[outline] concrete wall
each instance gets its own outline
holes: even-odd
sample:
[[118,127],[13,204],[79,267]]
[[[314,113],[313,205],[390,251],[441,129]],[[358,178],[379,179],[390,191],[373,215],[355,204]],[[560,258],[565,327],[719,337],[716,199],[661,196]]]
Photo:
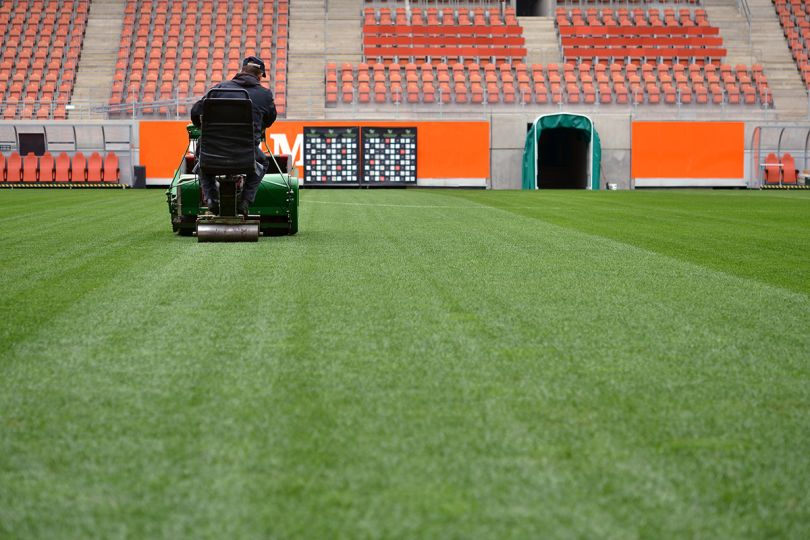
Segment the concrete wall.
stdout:
[[[491,161],[490,188],[495,189],[521,189],[522,159],[527,124],[535,120],[536,114],[494,115],[491,120]],[[599,185],[604,188],[607,183],[616,183],[620,189],[630,188],[631,124],[630,114],[592,116],[594,125],[601,139],[602,151],[602,172]]]
[[617,114],[615,115],[601,115],[593,117],[595,128],[600,137],[602,150],[600,189],[605,189],[608,183],[615,183],[619,189],[628,189],[632,187],[630,178],[631,166],[631,116],[627,114]]
[[[131,183],[133,165],[139,163],[139,142],[138,123],[129,120],[45,122],[33,121],[0,122],[0,144],[16,145],[15,132],[46,132],[49,149],[54,155],[64,150],[70,155],[81,150],[87,155],[93,151],[116,151],[121,161],[121,179],[123,183]],[[492,189],[521,189],[522,159],[527,124],[533,122],[538,112],[491,115],[488,119],[490,123],[491,165],[488,187]],[[591,115],[601,140],[602,152],[600,187],[604,189],[608,183],[616,183],[619,189],[631,189],[631,130],[633,115],[629,113]],[[810,129],[810,121],[784,122],[779,123],[748,119],[745,124],[745,141],[746,155],[745,172],[750,186],[755,186],[761,173],[759,164],[751,146],[753,133],[756,127],[763,127],[760,145],[761,151],[760,162],[768,152],[777,152],[780,131],[784,128],[780,150],[790,152],[796,159],[797,168],[803,169],[810,168],[810,155],[805,156],[805,142]],[[716,120],[736,121],[732,118],[710,118]],[[688,120],[700,121],[699,117]]]

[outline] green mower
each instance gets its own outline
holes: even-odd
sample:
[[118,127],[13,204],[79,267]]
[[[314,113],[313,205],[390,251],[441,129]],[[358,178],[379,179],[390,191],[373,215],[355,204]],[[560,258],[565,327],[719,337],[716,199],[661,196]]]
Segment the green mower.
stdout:
[[173,231],[181,236],[197,236],[198,242],[221,242],[258,241],[259,236],[274,236],[295,235],[298,230],[298,215],[299,193],[297,172],[289,166],[291,156],[275,156],[268,154],[269,166],[263,177],[254,201],[246,217],[239,215],[236,209],[242,179],[236,175],[224,175],[218,178],[220,189],[220,213],[214,216],[205,205],[198,175],[192,172],[196,161],[194,150],[200,139],[200,129],[191,124],[187,128],[190,143],[166,193]]

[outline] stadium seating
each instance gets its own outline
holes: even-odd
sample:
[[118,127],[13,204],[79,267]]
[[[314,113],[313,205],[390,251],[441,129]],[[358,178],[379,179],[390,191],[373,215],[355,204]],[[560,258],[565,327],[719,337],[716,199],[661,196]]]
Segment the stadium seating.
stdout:
[[760,67],[750,71],[743,65],[678,64],[607,64],[582,61],[578,63],[527,65],[523,63],[449,64],[412,63],[368,66],[365,62],[355,66],[345,63],[339,69],[335,63],[326,66],[326,105],[377,103],[408,104],[474,104],[499,105],[563,103],[594,105],[692,105],[747,105],[772,106],[772,99]]
[[806,87],[810,89],[810,35],[810,5],[803,0],[774,0],[774,6],[792,55]]
[[79,183],[92,182],[117,183],[120,179],[119,157],[113,152],[109,152],[103,158],[99,152],[93,152],[87,159],[82,152],[76,152],[72,159],[64,151],[55,158],[50,152],[45,152],[40,158],[30,151],[26,156],[21,158],[17,152],[13,152],[7,156],[0,154],[0,181],[12,183],[33,183],[66,182]]
[[87,173],[86,180],[89,182],[101,182],[103,179],[103,160],[98,152],[93,152],[87,160]]
[[774,186],[779,185],[790,186],[794,186],[798,184],[798,174],[799,172],[796,168],[795,159],[789,152],[785,152],[780,159],[775,153],[771,152],[766,157],[763,164],[764,180],[764,185]]
[[782,162],[782,183],[785,185],[796,185],[797,183],[798,172],[795,166],[795,160],[790,153],[785,153],[782,157],[781,164]]
[[37,157],[33,152],[29,152],[23,159],[23,182],[34,182],[38,181],[39,161]]
[[[592,5],[596,3],[611,4],[611,0],[566,0],[562,3],[573,5]],[[700,0],[666,0],[670,4],[697,5],[701,3]],[[632,4],[660,4],[661,0],[633,0]]]
[[371,64],[381,62],[388,64],[394,62],[403,64],[411,62],[419,64],[426,62],[479,62],[483,61],[508,62],[525,59],[527,53],[522,28],[518,23],[514,8],[506,8],[503,17],[497,4],[490,7],[426,8],[413,7],[409,12],[404,8],[391,9],[387,8],[368,8],[364,9],[363,32],[363,51],[365,62]]
[[114,152],[110,152],[105,156],[103,166],[103,180],[106,182],[118,182],[120,178],[120,170],[118,157]]
[[141,104],[141,112],[146,115],[165,115],[173,102],[178,103],[178,114],[187,114],[189,103],[202,96],[211,85],[230,78],[241,69],[241,58],[254,53],[266,62],[268,77],[262,83],[273,89],[278,113],[284,115],[286,108],[286,87],[288,20],[288,0],[230,0],[219,2],[211,0],[160,0],[155,2],[127,0],[124,25],[109,104],[115,106]]
[[501,22],[499,7],[487,8],[412,8],[409,13],[405,8],[364,9],[364,62],[357,65],[328,63],[325,71],[326,107],[335,107],[348,104],[466,104],[496,106],[520,104],[649,105],[740,105],[773,107],[773,100],[762,66],[729,65],[722,62],[726,54],[718,28],[710,25],[705,10],[698,8],[618,7],[558,8],[555,13],[564,63],[526,66],[521,56],[495,55],[482,43],[492,43],[492,38],[478,40],[477,27],[491,31],[493,21],[515,29],[511,36],[524,41],[513,9],[508,8]]
[[78,0],[15,0],[2,3],[0,7],[0,103],[5,103],[0,118],[7,120],[18,119],[65,119],[68,115],[66,106],[70,101],[88,17],[89,2]]
[[18,152],[12,152],[6,159],[6,172],[5,177],[7,182],[20,182],[22,179],[22,160]]
[[54,182],[66,182],[70,181],[71,163],[70,157],[64,152],[62,152],[55,158],[55,163]]
[[87,162],[83,152],[76,152],[73,157],[70,174],[71,182],[77,183],[86,182],[87,166]]
[[778,158],[774,153],[770,153],[765,157],[764,168],[764,178],[765,184],[772,185],[778,185],[781,181],[781,166]]
[[50,152],[46,152],[39,158],[38,177],[38,182],[54,182],[55,165],[54,158]]
[[663,17],[658,9],[601,8],[575,9],[556,8],[556,20],[565,61],[584,59],[618,62],[662,61],[666,62],[679,61],[692,63],[719,62],[726,54],[719,32],[719,28],[709,25],[705,10],[663,8]]

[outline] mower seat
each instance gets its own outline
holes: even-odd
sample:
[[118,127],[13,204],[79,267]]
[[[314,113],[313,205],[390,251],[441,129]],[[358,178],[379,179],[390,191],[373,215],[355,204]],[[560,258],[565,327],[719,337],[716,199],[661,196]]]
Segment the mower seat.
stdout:
[[256,166],[255,145],[253,132],[252,103],[247,92],[243,89],[217,88],[209,91],[203,99],[199,145],[199,167],[202,174],[218,176],[228,176],[245,175],[254,171]]
[[216,88],[209,91],[203,99],[199,144],[199,170],[202,174],[216,177],[219,183],[220,209],[218,216],[197,216],[197,237],[199,242],[244,241],[259,241],[259,220],[247,219],[237,214],[237,203],[245,175],[257,172],[256,147],[253,131],[252,103],[245,89]]

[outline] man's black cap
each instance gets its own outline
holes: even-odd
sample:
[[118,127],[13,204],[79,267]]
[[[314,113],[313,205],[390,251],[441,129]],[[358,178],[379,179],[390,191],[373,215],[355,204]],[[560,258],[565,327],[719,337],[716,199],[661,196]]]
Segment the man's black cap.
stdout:
[[256,66],[260,68],[262,77],[266,77],[265,65],[263,61],[259,58],[255,56],[247,56],[243,61],[243,67],[248,65],[252,65]]

